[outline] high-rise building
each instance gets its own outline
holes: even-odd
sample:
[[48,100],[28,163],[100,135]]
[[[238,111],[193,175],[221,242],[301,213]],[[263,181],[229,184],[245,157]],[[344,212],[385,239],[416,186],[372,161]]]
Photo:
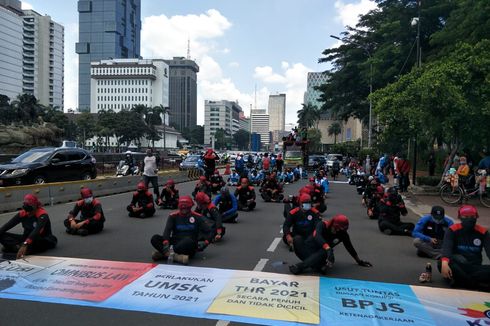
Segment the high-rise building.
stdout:
[[23,23],[23,71],[22,75],[23,83],[22,93],[32,94],[37,98],[40,104],[53,106],[63,110],[64,104],[64,27],[56,22],[52,21],[50,16],[46,15],[43,16],[33,10],[24,10]]
[[79,24],[79,41],[76,45],[76,53],[79,54],[79,95],[78,102],[80,111],[90,111],[90,105],[91,97],[90,93],[91,85],[91,62],[109,59],[126,58],[140,58],[141,4],[141,0],[78,0]]
[[0,41],[2,45],[0,47],[0,94],[8,97],[12,100],[18,95],[22,93],[22,71],[23,59],[22,55],[23,49],[23,22],[21,16],[21,12],[20,1],[10,1],[0,0]]
[[252,109],[251,112],[251,127],[252,133],[256,133],[260,135],[262,144],[269,144],[270,142],[269,118],[269,114],[267,114],[265,109]]
[[170,109],[170,124],[176,127],[176,129],[182,131],[183,128],[193,127],[197,125],[197,74],[199,71],[199,67],[194,61],[181,57],[175,57],[171,60],[167,60],[170,71],[169,103]]
[[315,106],[320,109],[323,103],[319,102],[319,98],[322,93],[314,88],[326,83],[328,77],[326,73],[322,72],[307,72],[307,89],[304,94],[304,98],[303,103],[306,104],[311,104]]
[[239,120],[240,129],[248,132],[252,131],[250,129],[250,118],[248,118],[244,115],[243,111],[240,113]]
[[279,94],[277,95],[270,95],[268,105],[268,112],[270,117],[269,124],[269,129],[273,135],[273,142],[277,142],[281,140],[279,138],[283,132],[285,128],[285,121],[286,99],[286,94]]
[[212,144],[212,137],[218,129],[223,129],[226,135],[231,137],[234,134],[240,129],[240,113],[242,109],[238,103],[224,100],[220,101],[213,101],[205,100],[205,112],[204,135],[204,144]]
[[[111,109],[117,112],[123,109],[129,109],[136,105],[140,104],[152,107],[158,106],[169,107],[169,77],[168,73],[169,69],[167,63],[162,59],[113,59],[111,60],[102,60],[98,62],[92,62],[91,67],[91,112],[96,113],[102,110],[106,110]],[[166,118],[166,123],[168,126],[168,119]]]

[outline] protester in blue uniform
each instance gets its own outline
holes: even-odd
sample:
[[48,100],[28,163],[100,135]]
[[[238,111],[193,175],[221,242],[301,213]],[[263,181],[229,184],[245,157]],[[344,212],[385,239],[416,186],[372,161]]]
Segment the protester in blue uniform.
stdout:
[[236,197],[230,193],[229,189],[225,186],[225,187],[221,188],[220,192],[213,201],[213,203],[218,209],[222,216],[222,222],[236,222],[238,217],[238,205]]
[[443,241],[445,233],[450,226],[453,225],[453,221],[445,216],[444,208],[439,206],[432,206],[431,213],[420,218],[411,235],[415,238],[413,243],[417,250],[417,255],[424,257],[428,257],[437,260],[441,258],[442,252]]

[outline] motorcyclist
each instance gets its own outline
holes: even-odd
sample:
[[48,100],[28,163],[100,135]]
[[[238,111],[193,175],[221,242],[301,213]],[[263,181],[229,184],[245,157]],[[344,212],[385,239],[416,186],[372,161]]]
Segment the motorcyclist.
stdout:
[[238,203],[238,210],[249,211],[253,210],[256,205],[255,199],[256,201],[256,196],[255,192],[254,187],[250,186],[248,178],[242,178],[240,186],[237,187],[234,194],[237,199]]

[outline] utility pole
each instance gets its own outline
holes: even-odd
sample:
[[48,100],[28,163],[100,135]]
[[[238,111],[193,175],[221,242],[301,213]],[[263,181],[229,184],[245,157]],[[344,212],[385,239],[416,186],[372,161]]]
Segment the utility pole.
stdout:
[[[416,56],[417,54],[416,63],[417,67],[420,68],[421,66],[421,54],[420,37],[421,15],[421,0],[417,0],[417,26],[416,49]],[[413,167],[412,182],[415,186],[416,185],[416,181],[417,161],[417,134],[414,135],[413,154]]]

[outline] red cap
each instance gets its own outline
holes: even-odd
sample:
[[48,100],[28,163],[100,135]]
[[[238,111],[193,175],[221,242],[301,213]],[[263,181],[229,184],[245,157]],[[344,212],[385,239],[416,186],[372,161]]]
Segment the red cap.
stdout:
[[331,220],[331,226],[337,230],[347,230],[349,226],[349,222],[348,218],[344,215],[340,214],[336,214]]
[[93,196],[93,194],[91,190],[91,189],[85,187],[81,189],[80,193],[82,198],[88,198]]
[[28,195],[25,195],[23,200],[24,204],[29,205],[27,206],[40,207],[41,205],[41,204],[37,197],[35,195],[31,194],[26,194]]
[[137,190],[147,190],[146,186],[144,182],[139,182],[137,185]]
[[310,177],[309,180],[309,182],[314,182],[315,181],[314,177]]
[[198,192],[195,197],[196,202],[200,204],[206,204],[210,203],[210,199],[208,195],[203,192]]
[[199,181],[206,181],[207,180],[205,176],[200,176],[199,179]]
[[303,193],[299,196],[299,203],[301,204],[307,202],[311,202],[311,196],[309,194]]
[[190,196],[183,196],[179,198],[178,203],[178,207],[179,209],[188,208],[193,208],[191,207],[195,204]]
[[166,185],[173,186],[175,185],[175,183],[173,179],[169,179],[166,183]]
[[472,205],[464,205],[460,207],[458,211],[458,218],[467,217],[479,218],[478,212],[476,207]]

